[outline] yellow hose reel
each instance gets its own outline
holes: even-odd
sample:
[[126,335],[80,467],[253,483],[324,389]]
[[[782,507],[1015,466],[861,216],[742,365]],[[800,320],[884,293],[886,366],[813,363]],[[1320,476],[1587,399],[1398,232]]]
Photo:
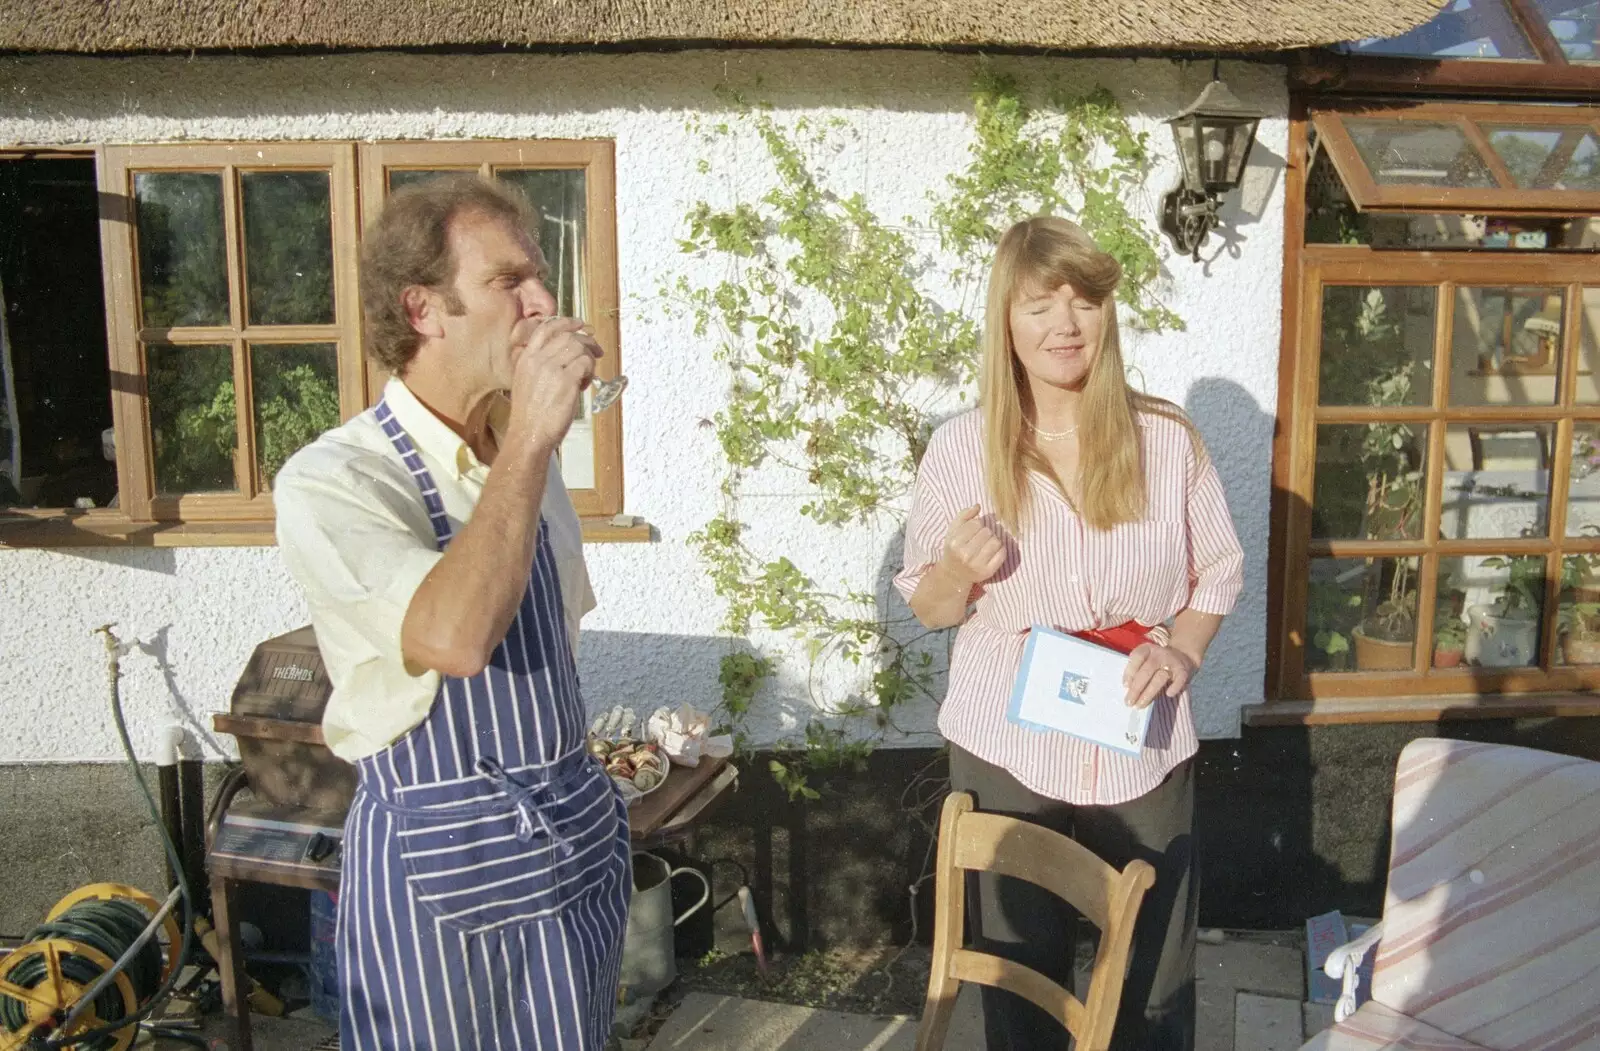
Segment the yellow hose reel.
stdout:
[[[166,938],[151,938],[95,997],[92,1004],[81,1003],[96,984],[136,942],[163,904],[134,887],[101,882],[83,887],[62,898],[22,945],[0,959],[0,1051],[22,1051],[35,1038],[59,1039],[99,1029],[132,1017],[165,983],[176,963],[182,936],[178,922],[169,910],[158,929]],[[124,1051],[133,1044],[139,1027],[134,1021],[113,1032],[76,1046],[91,1051]]]

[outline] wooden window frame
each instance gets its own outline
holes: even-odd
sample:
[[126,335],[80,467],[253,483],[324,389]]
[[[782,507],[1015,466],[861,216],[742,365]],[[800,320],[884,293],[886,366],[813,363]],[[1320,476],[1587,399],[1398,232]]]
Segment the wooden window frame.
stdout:
[[[1403,103],[1350,100],[1317,104],[1309,116],[1321,149],[1325,149],[1358,210],[1382,213],[1461,212],[1538,216],[1600,213],[1600,191],[1521,189],[1484,133],[1485,126],[1566,127],[1590,132],[1600,140],[1600,109],[1481,103]],[[1361,155],[1345,122],[1347,118],[1452,125],[1460,129],[1465,143],[1479,155],[1498,185],[1492,188],[1427,187],[1378,184]]]
[[1343,54],[1329,49],[1305,50],[1290,56],[1289,81],[1293,93],[1353,92],[1420,95],[1483,95],[1592,100],[1600,96],[1600,62],[1571,62],[1531,0],[1507,0],[1508,11],[1536,54],[1537,59],[1475,59]]
[[[386,197],[390,169],[459,169],[490,177],[499,169],[532,169],[581,170],[585,173],[586,249],[584,262],[588,321],[606,355],[596,365],[596,375],[607,380],[620,374],[620,298],[617,265],[615,195],[615,146],[611,140],[529,140],[521,141],[386,142],[361,145],[359,153],[364,221],[375,219]],[[595,486],[589,489],[568,487],[574,507],[581,518],[607,520],[623,509],[622,399],[593,419]],[[385,381],[380,370],[369,361],[368,398],[375,403]]]
[[[1600,696],[1591,689],[1565,690],[1545,682],[1540,693],[1487,693],[1475,680],[1436,687],[1437,692],[1423,693],[1409,680],[1403,688],[1378,691],[1371,676],[1344,695],[1313,691],[1303,672],[1310,499],[1308,471],[1314,469],[1316,421],[1298,410],[1307,399],[1314,402],[1318,363],[1305,367],[1305,269],[1316,260],[1367,260],[1381,268],[1397,254],[1362,246],[1308,245],[1306,239],[1307,183],[1313,160],[1310,112],[1324,101],[1317,91],[1356,83],[1322,76],[1306,77],[1310,63],[1292,67],[1285,174],[1284,264],[1281,301],[1282,327],[1272,459],[1266,608],[1267,626],[1263,702],[1241,706],[1241,724],[1250,727],[1432,722],[1461,719],[1600,716]],[[1505,87],[1497,78],[1470,80],[1471,67],[1487,67],[1493,62],[1410,63],[1410,67],[1461,70],[1445,90],[1466,82],[1499,94]],[[1581,90],[1590,100],[1600,91],[1600,67],[1574,67],[1583,72]],[[1377,89],[1417,89],[1420,82],[1399,74],[1376,83]],[[1394,60],[1369,59],[1354,64],[1392,69]],[[1541,97],[1561,97],[1571,85],[1541,92]],[[1517,251],[1499,262],[1513,264],[1525,254]],[[1289,540],[1298,534],[1298,562]],[[1387,279],[1393,271],[1385,268],[1376,276]],[[1416,653],[1425,653],[1419,636]],[[1549,536],[1558,536],[1552,521]]]
[[[1376,704],[1378,698],[1417,698],[1586,692],[1600,689],[1600,667],[1554,664],[1557,631],[1540,630],[1539,667],[1434,669],[1431,665],[1433,616],[1438,559],[1466,555],[1543,555],[1547,560],[1542,624],[1551,624],[1559,605],[1560,559],[1567,554],[1600,552],[1600,540],[1564,536],[1570,456],[1552,455],[1547,536],[1540,538],[1437,539],[1446,426],[1474,421],[1553,424],[1553,451],[1570,448],[1574,423],[1600,423],[1600,404],[1575,404],[1576,362],[1583,333],[1582,289],[1600,287],[1593,257],[1526,253],[1516,255],[1383,250],[1359,246],[1298,246],[1297,310],[1284,333],[1293,346],[1285,361],[1275,473],[1273,608],[1276,631],[1270,649],[1268,696],[1298,701]],[[1426,405],[1397,408],[1318,405],[1323,287],[1437,287],[1432,390]],[[1460,287],[1559,287],[1565,291],[1560,397],[1550,406],[1447,406],[1455,288]],[[1311,521],[1318,424],[1379,421],[1414,424],[1428,436],[1425,530],[1418,540],[1313,540]],[[1308,563],[1315,558],[1418,557],[1418,606],[1412,668],[1407,672],[1305,672]]]
[[[271,520],[271,497],[256,472],[253,429],[248,415],[252,402],[248,346],[276,342],[333,342],[337,344],[341,420],[360,412],[363,396],[359,298],[356,285],[357,221],[354,149],[349,143],[265,144],[110,146],[102,150],[99,173],[103,217],[101,231],[111,327],[110,350],[113,379],[113,418],[117,436],[119,495],[122,511],[133,521],[192,523]],[[144,172],[223,172],[223,204],[230,312],[228,325],[151,330],[142,327],[133,179]],[[329,170],[335,317],[331,324],[252,326],[248,323],[244,267],[242,196],[238,176],[249,171]],[[225,343],[232,347],[239,435],[234,460],[239,492],[161,496],[156,491],[144,345],[157,341],[176,345]]]
[[[0,513],[0,549],[121,546],[269,546],[276,541],[269,491],[255,491],[253,450],[242,432],[235,458],[248,457],[250,486],[238,493],[156,496],[141,338],[136,324],[140,313],[132,177],[142,171],[223,170],[230,325],[177,330],[181,343],[227,342],[234,346],[236,376],[240,374],[238,357],[250,340],[338,342],[341,417],[347,419],[378,400],[384,377],[366,358],[362,345],[357,269],[360,226],[381,208],[387,167],[460,167],[488,174],[496,167],[584,169],[589,250],[585,263],[592,327],[608,352],[596,372],[609,379],[620,371],[620,301],[616,248],[614,144],[608,140],[461,141],[360,144],[348,142],[109,145],[82,148],[15,146],[0,150],[0,158],[92,158],[96,163],[113,426],[116,437],[119,505],[116,509],[8,509]],[[245,310],[237,171],[329,169],[336,314],[333,325],[247,327],[240,313]],[[653,539],[651,527],[637,518],[622,522],[621,402],[595,420],[596,489],[572,492],[586,542],[641,542]],[[248,406],[250,391],[243,390],[237,404]]]

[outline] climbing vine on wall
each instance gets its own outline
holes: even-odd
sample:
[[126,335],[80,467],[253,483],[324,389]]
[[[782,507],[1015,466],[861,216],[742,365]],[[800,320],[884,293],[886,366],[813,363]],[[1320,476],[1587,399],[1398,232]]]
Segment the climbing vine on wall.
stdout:
[[[710,340],[730,373],[728,402],[711,422],[726,461],[721,512],[690,538],[727,610],[724,628],[739,640],[762,628],[790,637],[806,658],[813,714],[771,768],[793,797],[816,798],[807,771],[839,763],[859,763],[882,736],[897,729],[897,713],[909,700],[939,698],[933,634],[887,614],[883,595],[823,586],[789,556],[763,554],[741,517],[741,497],[751,472],[779,468],[805,479],[804,515],[824,526],[844,526],[898,514],[934,425],[931,407],[952,390],[971,391],[977,364],[983,284],[993,245],[1007,225],[1030,214],[1070,215],[1122,262],[1127,276],[1120,292],[1126,316],[1135,326],[1158,331],[1182,326],[1157,296],[1161,265],[1156,232],[1127,206],[1151,161],[1145,134],[1134,130],[1108,90],[1072,96],[1057,92],[1035,106],[1016,80],[986,68],[974,85],[975,135],[965,167],[929,198],[927,217],[887,222],[858,194],[837,193],[819,171],[850,142],[854,130],[844,120],[782,119],[769,107],[729,90],[727,122],[690,124],[706,144],[701,174],[713,175],[721,155],[748,177],[749,154],[738,135],[754,133],[771,168],[770,188],[757,199],[690,206],[681,249],[726,263],[721,281],[700,285],[683,278],[662,291],[669,304],[692,317],[697,336]],[[720,718],[742,743],[749,743],[745,726],[780,658],[745,645],[722,660]],[[872,670],[845,687],[815,668],[832,659]]]

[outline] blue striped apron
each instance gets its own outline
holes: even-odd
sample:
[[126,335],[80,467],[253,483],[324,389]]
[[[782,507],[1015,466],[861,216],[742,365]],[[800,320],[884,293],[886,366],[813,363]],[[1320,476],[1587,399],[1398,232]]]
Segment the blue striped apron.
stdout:
[[[533,573],[512,625],[484,671],[471,679],[444,677],[429,713],[420,724],[385,749],[358,761],[358,787],[346,824],[337,935],[341,1046],[347,1051],[601,1051],[611,1031],[632,873],[626,807],[610,778],[586,750],[584,709],[567,634],[547,525],[541,518]],[[385,401],[375,416],[420,488],[441,551],[454,533],[430,473]]]

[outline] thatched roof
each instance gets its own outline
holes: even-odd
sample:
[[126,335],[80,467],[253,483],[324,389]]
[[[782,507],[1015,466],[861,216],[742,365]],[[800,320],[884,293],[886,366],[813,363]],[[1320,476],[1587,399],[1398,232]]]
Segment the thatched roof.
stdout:
[[187,51],[292,48],[375,49],[432,46],[648,45],[653,43],[758,44],[837,44],[879,46],[999,47],[1156,52],[1224,52],[1271,51],[1402,33],[1431,19],[1446,0],[0,0],[0,50],[59,52]]

